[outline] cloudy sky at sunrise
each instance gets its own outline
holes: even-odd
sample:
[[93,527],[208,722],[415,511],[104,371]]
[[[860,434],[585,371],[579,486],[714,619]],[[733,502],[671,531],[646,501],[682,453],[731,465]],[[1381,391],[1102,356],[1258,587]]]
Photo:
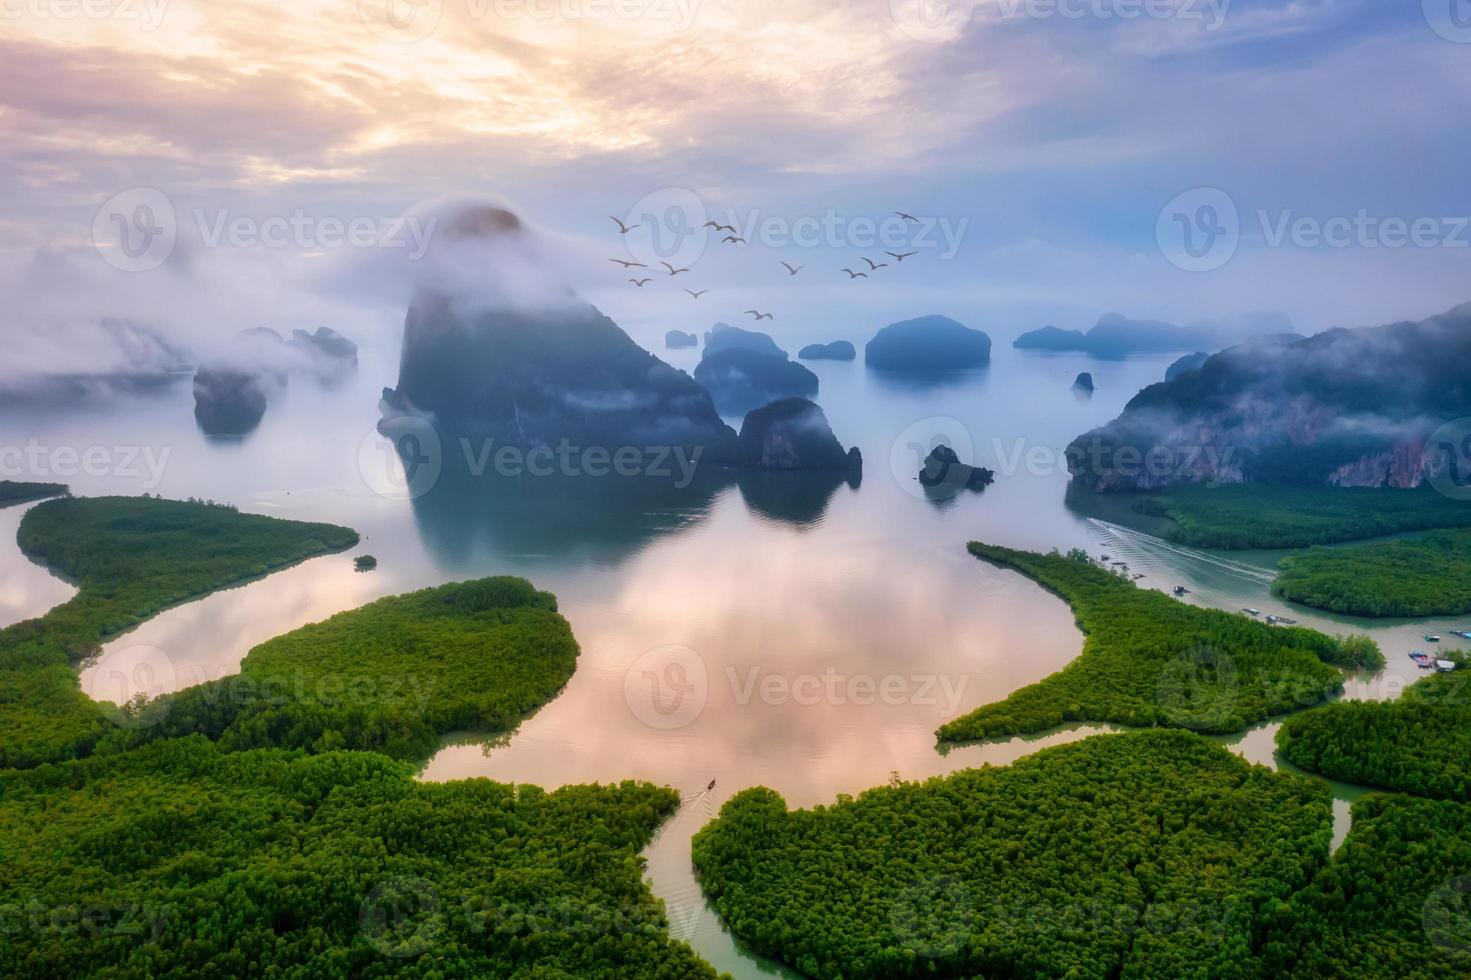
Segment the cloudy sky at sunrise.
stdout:
[[[1004,339],[1047,322],[1085,328],[1106,311],[1181,321],[1266,309],[1287,311],[1302,330],[1421,317],[1471,299],[1471,189],[1471,5],[1462,0],[979,0],[975,3],[674,0],[425,0],[292,0],[0,0],[0,196],[0,283],[11,301],[6,333],[33,340],[60,323],[109,316],[137,319],[206,346],[244,327],[331,325],[391,348],[406,299],[404,280],[380,271],[414,250],[397,218],[440,199],[505,200],[545,234],[562,275],[643,341],[669,327],[703,329],[760,299],[800,340],[842,327],[857,340],[888,321],[935,311],[955,316]],[[701,237],[683,284],[712,290],[697,302],[661,282],[636,290],[609,257],[643,256],[608,219],[664,218],[671,203],[739,228],[746,247]],[[108,256],[109,201],[131,222],[142,199],[171,214],[177,242],[157,268],[121,269]],[[880,252],[899,233],[920,255],[865,282],[837,271]],[[287,241],[263,243],[219,232],[240,217],[254,226],[296,217]],[[331,222],[371,222],[388,241],[337,243]],[[1395,220],[1420,232],[1399,242]],[[777,260],[807,267],[788,278]]]

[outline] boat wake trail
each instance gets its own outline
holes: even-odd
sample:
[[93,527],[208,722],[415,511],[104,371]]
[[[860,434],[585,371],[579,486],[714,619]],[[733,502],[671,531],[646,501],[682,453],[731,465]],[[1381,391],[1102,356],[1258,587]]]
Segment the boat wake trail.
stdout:
[[1188,565],[1209,565],[1216,571],[1261,585],[1269,585],[1276,575],[1268,569],[1178,545],[1142,532],[1095,518],[1088,518],[1088,524],[1103,545],[1109,549],[1111,558],[1127,563],[1131,569],[1147,571],[1182,571]]

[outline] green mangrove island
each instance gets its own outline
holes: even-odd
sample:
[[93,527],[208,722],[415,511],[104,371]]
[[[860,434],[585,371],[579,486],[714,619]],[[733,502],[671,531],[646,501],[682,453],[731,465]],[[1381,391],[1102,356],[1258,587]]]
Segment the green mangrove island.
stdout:
[[226,506],[148,498],[61,498],[38,504],[23,516],[16,539],[23,553],[77,583],[77,595],[44,615],[0,630],[0,767],[23,767],[87,755],[113,727],[100,707],[78,689],[76,664],[97,651],[104,640],[131,629],[166,608],[313,557],[355,546],[359,537],[352,529],[241,514]]
[[1373,617],[1420,617],[1471,613],[1471,530],[1443,530],[1413,538],[1335,548],[1317,548],[1281,559],[1279,575],[1271,591],[1288,601],[1343,614]]
[[66,494],[69,490],[65,485],[53,483],[27,482],[0,480],[0,508]]
[[1331,816],[1328,789],[1318,781],[1254,767],[1203,737],[1179,730],[1102,736],[1042,751],[1003,768],[988,766],[918,783],[900,782],[808,810],[789,811],[780,795],[757,787],[732,798],[694,840],[693,855],[705,888],[734,932],[755,949],[820,980],[879,980],[928,977],[1258,977],[1289,961],[1293,951],[1274,937],[1290,920],[1291,901],[1328,862]]
[[1252,484],[1219,486],[1183,485],[1133,501],[1132,510],[1143,516],[1166,519],[1162,526],[1149,529],[1170,541],[1193,547],[1234,550],[1299,548],[1385,536],[1403,532],[1471,526],[1471,503],[1451,499],[1427,488],[1417,490]]
[[975,557],[1028,576],[1069,603],[1086,638],[1081,655],[1057,673],[941,726],[936,735],[943,741],[964,741],[1041,732],[1069,722],[1117,723],[1137,727],[1164,725],[1212,733],[1233,733],[1266,718],[1310,706],[1342,691],[1342,672],[1336,668],[1376,668],[1384,665],[1381,653],[1366,637],[1336,639],[1308,629],[1272,627],[1236,614],[1188,605],[1101,568],[1084,553],[1046,555],[971,542],[969,549]]

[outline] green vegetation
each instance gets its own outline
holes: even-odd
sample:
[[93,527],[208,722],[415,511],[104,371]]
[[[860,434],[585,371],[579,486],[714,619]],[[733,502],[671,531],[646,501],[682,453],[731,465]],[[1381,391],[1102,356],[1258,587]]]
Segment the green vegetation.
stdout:
[[231,508],[148,498],[63,498],[36,505],[21,520],[17,541],[26,554],[76,581],[79,593],[44,616],[0,630],[0,767],[24,767],[86,754],[110,727],[98,707],[78,689],[74,663],[95,653],[103,640],[132,628],[166,608],[320,554],[352,547],[359,539],[352,529],[239,514]]
[[502,577],[447,585],[383,599],[269,640],[248,652],[238,674],[157,699],[138,710],[136,724],[123,725],[102,743],[106,750],[117,750],[160,738],[199,733],[219,740],[225,749],[303,748],[318,752],[340,749],[369,749],[406,760],[427,758],[446,732],[497,732],[513,728],[525,714],[552,699],[574,673],[579,648],[565,619],[558,614],[555,597],[518,578]]
[[356,571],[370,571],[376,569],[379,561],[372,555],[361,555],[354,558],[354,567]]
[[65,485],[52,483],[21,482],[0,480],[0,508],[29,501],[64,495],[69,492]]
[[1471,675],[1459,672],[1430,676],[1410,686],[1399,700],[1386,702],[1339,702],[1286,719],[1276,738],[1281,755],[1300,767],[1345,782],[1471,803]]
[[1251,484],[1215,487],[1183,486],[1135,502],[1134,509],[1139,513],[1171,520],[1161,533],[1169,540],[1194,547],[1228,549],[1272,549],[1297,548],[1390,535],[1395,533],[1453,527],[1471,527],[1471,503],[1453,500],[1431,490],[1359,489]]
[[1471,612],[1471,529],[1433,532],[1417,538],[1339,548],[1318,548],[1283,559],[1272,591],[1285,599],[1309,606],[1350,615],[1420,617]]
[[643,784],[568,787],[554,792],[477,780],[430,785],[414,781],[411,768],[373,753],[337,753],[308,757],[275,749],[228,753],[198,737],[164,741],[132,753],[0,773],[0,915],[5,916],[0,973],[7,976],[515,977],[520,978],[697,978],[715,975],[685,944],[670,940],[662,907],[643,884],[639,851],[679,802],[675,792]]
[[1358,639],[1346,643],[1307,629],[1270,627],[1239,615],[1187,605],[1099,568],[1083,556],[1043,555],[974,543],[968,547],[974,556],[1028,576],[1070,603],[1087,638],[1081,655],[1061,671],[943,726],[937,733],[940,740],[959,741],[1039,732],[1069,722],[1113,722],[1142,727],[1165,725],[1216,733],[1234,732],[1264,718],[1313,705],[1342,690],[1342,674],[1331,666],[1376,667],[1384,663],[1376,646]]
[[1471,921],[1466,914],[1466,898],[1471,889],[1471,805],[1374,794],[1354,803],[1351,833],[1326,869],[1305,890],[1294,897],[1267,947],[1267,976],[1353,980],[1424,980],[1467,975],[1471,970]]
[[985,767],[919,783],[899,783],[795,813],[770,789],[751,789],[732,798],[694,840],[693,855],[705,889],[733,931],[755,949],[820,980],[925,977],[1261,977],[1266,928],[1327,860],[1331,826],[1329,794],[1321,783],[1251,765],[1193,733],[1161,731],[1101,736],[1041,752],[1005,768]]

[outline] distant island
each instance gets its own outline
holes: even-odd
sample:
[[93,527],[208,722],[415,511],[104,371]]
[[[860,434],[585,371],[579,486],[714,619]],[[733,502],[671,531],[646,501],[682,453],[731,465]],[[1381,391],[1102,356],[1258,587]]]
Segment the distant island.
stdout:
[[930,315],[893,323],[883,328],[866,344],[865,359],[867,366],[890,371],[946,371],[985,366],[990,362],[991,338],[982,331],[970,328],[948,317],[937,315]]
[[785,360],[789,359],[788,353],[778,345],[770,335],[764,332],[733,326],[723,323],[717,323],[705,335],[705,348],[704,353],[706,357],[729,350],[738,349],[748,350]]
[[708,391],[722,413],[742,413],[780,399],[816,397],[820,383],[817,376],[807,368],[782,356],[778,356],[745,347],[729,347],[712,354],[708,349],[693,375],[694,379]]
[[799,350],[798,355],[799,359],[816,360],[853,361],[856,357],[856,350],[853,344],[848,341],[841,340],[823,344],[819,343],[806,345]]
[[1454,478],[1460,449],[1427,442],[1441,422],[1471,415],[1471,382],[1463,366],[1471,362],[1471,308],[1470,304],[1428,319],[1373,328],[1333,329],[1306,339],[1267,338],[1241,344],[1209,357],[1197,368],[1140,391],[1115,420],[1076,439],[1066,452],[1074,480],[1093,492],[1154,490],[1187,483],[1259,483],[1302,486],[1416,488],[1442,476]]
[[1139,353],[1159,353],[1203,347],[1214,349],[1258,335],[1296,335],[1288,318],[1284,314],[1266,313],[1224,320],[1205,320],[1184,327],[1162,321],[1127,318],[1115,312],[1103,315],[1088,332],[1047,326],[1022,334],[1012,343],[1015,349],[1056,352],[1078,352],[1102,359],[1116,359]]

